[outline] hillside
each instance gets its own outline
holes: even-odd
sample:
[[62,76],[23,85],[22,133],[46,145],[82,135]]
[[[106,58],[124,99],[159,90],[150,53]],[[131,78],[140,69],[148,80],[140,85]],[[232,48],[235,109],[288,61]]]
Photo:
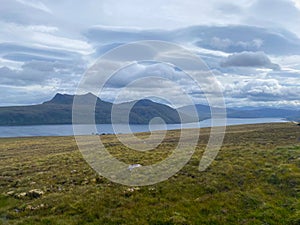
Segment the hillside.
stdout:
[[[74,95],[56,94],[53,99],[42,104],[29,106],[4,107],[0,107],[0,125],[30,125],[53,124],[72,124],[72,107]],[[179,123],[180,119],[178,114],[175,109],[165,105],[153,102],[149,100],[141,100],[135,102],[130,114],[129,119],[130,123],[135,124],[147,124],[153,117],[160,117],[164,119],[166,123]],[[86,105],[96,102],[95,113],[95,121],[99,124],[107,124],[111,123],[111,112],[113,105],[112,103],[106,102],[89,93],[84,95],[78,96],[79,101],[83,108],[88,106]],[[130,102],[114,106],[119,109],[117,115],[119,123],[125,123],[126,119],[123,112],[133,102]]]
[[[300,110],[293,109],[271,108],[259,107],[255,107],[249,108],[245,107],[243,108],[228,108],[226,109],[228,118],[281,118],[286,119],[292,121],[296,121],[300,122]],[[211,116],[211,110],[209,106],[198,104],[196,104],[195,107],[198,113],[200,119],[201,118],[210,118]],[[179,111],[184,113],[188,115],[191,110],[192,106],[185,106],[178,109]]]
[[[86,108],[90,104],[96,102],[95,111],[95,121],[99,124],[110,124],[112,108],[114,107],[115,111],[115,122],[120,123],[127,123],[128,119],[127,118],[126,112],[129,107],[133,106],[129,115],[129,123],[134,124],[148,124],[154,117],[159,117],[169,124],[181,123],[180,117],[184,123],[200,121],[211,117],[211,110],[209,106],[199,104],[195,105],[199,116],[199,118],[192,118],[191,114],[192,106],[186,106],[176,109],[174,109],[166,105],[154,102],[147,99],[143,99],[136,101],[119,104],[114,104],[104,101],[89,92],[88,94],[78,96],[78,100],[80,103],[80,107]],[[51,100],[37,105],[4,107],[0,107],[0,126],[29,125],[65,124],[72,124],[72,106],[75,95],[57,94]],[[227,108],[227,118],[259,118],[272,117],[283,118],[294,121],[300,121],[300,111],[292,109],[263,108],[239,109],[235,109]],[[81,118],[85,118],[84,114]]]
[[[94,172],[82,157],[73,137],[6,138],[0,140],[0,224],[63,225],[94,224],[124,224],[155,225],[159,224],[186,225],[200,224],[205,225],[249,225],[258,224],[281,225],[296,225],[300,223],[300,210],[299,199],[300,175],[299,153],[300,149],[299,134],[300,127],[289,123],[284,124],[269,124],[236,126],[228,127],[223,146],[215,160],[205,172],[199,172],[198,165],[208,139],[209,128],[201,129],[199,143],[195,153],[187,165],[175,175],[164,182],[149,186],[141,187],[129,187],[114,183]],[[114,135],[107,135],[99,137],[112,155],[128,164],[140,163],[142,165],[149,165],[159,162],[171,154],[180,136],[180,131],[168,131],[166,138],[155,150],[145,152],[134,151],[122,145]],[[139,133],[138,137],[143,139],[148,137],[148,133]]]

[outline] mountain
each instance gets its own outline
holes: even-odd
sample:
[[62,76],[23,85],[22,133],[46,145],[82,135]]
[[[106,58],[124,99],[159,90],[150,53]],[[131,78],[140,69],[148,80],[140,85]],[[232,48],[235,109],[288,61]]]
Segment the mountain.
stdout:
[[233,112],[229,113],[229,117],[238,118],[256,118],[273,117],[289,119],[289,118],[292,119],[298,117],[296,116],[300,116],[300,111],[290,109],[272,108],[257,108],[259,109],[245,110],[235,110],[235,112]]
[[[199,118],[192,117],[192,106],[181,107],[176,110],[166,105],[154,102],[150,100],[146,99],[118,104],[114,104],[104,101],[89,92],[88,94],[75,96],[80,108],[86,109],[91,104],[95,103],[95,121],[99,124],[107,124],[111,123],[111,114],[113,109],[114,115],[114,123],[128,123],[128,117],[130,124],[147,124],[153,119],[157,117],[163,119],[165,123],[169,124],[180,123],[182,120],[184,123],[207,119],[211,117],[211,107],[199,104],[195,105]],[[60,94],[56,94],[51,100],[37,105],[4,107],[0,107],[0,126],[25,125],[67,124],[72,124],[72,111],[74,95]],[[300,111],[295,109],[261,108],[234,108],[236,109],[226,108],[228,118],[258,118],[271,117],[284,118],[293,121],[300,121]],[[79,116],[83,119],[79,122],[84,123],[87,116],[83,114]],[[214,109],[218,112],[218,107]],[[90,123],[88,119],[86,123]]]
[[[150,120],[156,117],[160,117],[167,123],[180,123],[180,117],[176,110],[168,106],[145,99],[133,102],[118,104],[111,104],[113,103],[103,101],[89,92],[88,94],[76,96],[79,103],[79,107],[87,107],[88,105],[96,102],[95,109],[95,121],[99,124],[111,123],[111,116],[112,108],[116,109],[117,122],[122,123],[126,123],[126,111],[129,107],[133,106],[129,114],[129,122],[132,124],[148,124]],[[72,110],[74,95],[60,94],[56,94],[51,100],[38,105],[5,107],[0,107],[0,125],[5,125],[9,126],[14,125],[31,125],[54,124],[72,124]],[[184,115],[185,119],[190,117]]]
[[[244,107],[242,108],[228,108],[226,109],[228,118],[268,118],[266,117],[282,118],[293,121],[299,121],[300,123],[300,110],[293,109],[289,108],[290,109],[274,108],[266,108],[260,107],[262,108],[252,107]],[[196,104],[195,107],[198,113],[200,119],[210,118],[211,116],[211,110],[209,106],[198,104]],[[185,106],[177,109],[180,111],[188,115],[189,116],[193,106]],[[218,107],[214,109],[218,110]]]
[[132,124],[136,123],[139,124],[148,124],[151,120],[152,119],[156,117],[159,117],[165,121],[165,123],[171,124],[172,123],[180,123],[180,117],[177,111],[174,109],[166,105],[157,103],[147,99],[142,99],[144,100],[134,101],[132,102],[119,104],[115,106],[119,121],[117,122],[123,123],[121,122],[126,122],[126,115],[125,113],[131,105],[132,106],[134,107],[130,110],[129,118],[129,122]]

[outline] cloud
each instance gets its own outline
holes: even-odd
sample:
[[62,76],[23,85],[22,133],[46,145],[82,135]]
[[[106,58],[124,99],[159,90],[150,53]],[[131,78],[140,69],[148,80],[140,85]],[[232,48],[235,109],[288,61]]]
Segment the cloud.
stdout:
[[[144,2],[137,0],[127,0],[116,2],[105,0],[87,0],[83,3],[77,0],[72,1],[68,0],[55,1],[51,0],[2,0],[0,10],[0,84],[1,88],[0,101],[8,103],[5,97],[15,92],[15,98],[9,98],[13,104],[40,100],[35,96],[37,92],[46,97],[46,92],[41,91],[42,87],[49,90],[72,92],[85,68],[97,58],[113,48],[129,42],[143,40],[163,40],[183,45],[201,57],[216,73],[230,99],[242,105],[241,96],[253,103],[273,98],[275,102],[293,102],[290,98],[297,98],[288,89],[298,90],[300,65],[299,61],[300,49],[300,21],[299,0],[243,0],[232,2],[225,0],[197,1],[189,1],[189,5],[180,0],[155,0]],[[112,92],[107,92],[107,98],[129,81],[151,73],[160,75],[165,74],[182,85],[188,93],[198,100],[203,97],[203,92],[194,88],[193,84],[184,79],[178,79],[172,76],[180,71],[153,64],[148,66],[140,65],[122,72],[109,88]],[[179,93],[172,89],[170,84],[165,82],[159,83],[154,79],[143,86],[143,82],[136,84],[135,94],[127,96],[138,97],[138,92],[164,91],[179,97]],[[209,93],[213,92],[213,86],[203,82],[203,88]],[[249,82],[250,77],[254,80],[260,80],[257,84]],[[186,64],[182,58],[178,57],[178,62]],[[267,85],[271,85],[275,90],[267,90]],[[290,96],[282,95],[285,90]],[[220,67],[222,61],[227,66]],[[283,70],[274,70],[279,68],[278,63]],[[49,91],[49,99],[53,93]],[[252,90],[250,86],[257,87]]]
[[263,51],[268,54],[277,55],[283,55],[300,54],[300,39],[295,34],[283,29],[275,29],[257,27],[253,26],[230,25],[228,26],[196,26],[171,30],[151,30],[110,28],[98,26],[92,27],[87,30],[83,33],[93,45],[100,49],[104,46],[108,46],[113,44],[133,42],[143,40],[157,40],[168,41],[186,45],[187,44],[202,48],[229,53],[248,51]]
[[[66,83],[71,82],[78,81],[78,79],[85,69],[85,65],[83,63],[82,65],[73,63],[67,64],[64,61],[63,63],[58,61],[54,62],[35,61],[31,61],[23,64],[20,69],[13,69],[6,67],[0,67],[0,82],[2,85],[13,86],[29,86],[33,85],[48,86],[48,85],[53,86],[58,85],[58,88],[62,86]],[[75,88],[75,85],[72,87]]]
[[225,0],[197,1],[189,1],[189,5],[179,0],[167,0],[163,1],[157,0],[148,1],[148,2],[136,0],[124,0],[120,2],[113,2],[109,0],[86,0],[84,4],[77,0],[72,1],[66,0],[57,1],[47,0],[20,0],[16,1],[2,0],[1,12],[0,17],[4,18],[8,21],[24,24],[36,24],[48,22],[48,24],[63,25],[83,28],[94,25],[100,25],[126,27],[135,27],[147,29],[160,29],[167,30],[196,25],[204,25],[209,26],[235,24],[275,27],[281,27],[299,31],[298,25],[299,13],[298,4],[294,4],[299,0],[243,0],[232,2]]
[[[48,19],[53,20],[53,16],[51,13],[51,11],[44,3],[24,0],[1,0],[0,14],[0,18],[1,22],[6,22],[25,25],[36,25],[44,22],[46,23]],[[48,23],[49,25],[49,20]]]
[[247,99],[249,102],[254,101],[274,101],[272,102],[281,101],[299,101],[300,90],[299,86],[295,85],[291,86],[284,83],[276,79],[271,78],[269,79],[263,79],[243,80],[235,83],[231,88],[231,90],[227,90],[227,96],[230,92],[230,95],[237,99],[242,98]]
[[[38,25],[21,25],[10,23],[4,23],[0,21],[0,24],[2,27],[3,34],[0,37],[0,42],[2,38],[3,39],[2,43],[14,43],[18,45],[32,46],[34,48],[39,48],[60,50],[79,53],[84,55],[89,54],[93,51],[92,47],[86,41],[75,38],[66,37],[59,33],[59,28],[54,26]],[[21,35],[16,35],[16,33],[23,34]]]
[[259,39],[254,39],[250,41],[239,41],[235,42],[229,39],[230,38],[222,39],[217,37],[213,37],[211,40],[210,44],[212,48],[216,49],[225,50],[230,48],[245,49],[257,49],[261,48],[263,44],[263,40]]
[[60,91],[57,87],[51,86],[29,85],[31,86],[8,86],[0,83],[0,87],[2,91],[0,95],[0,106],[17,105],[25,105],[38,104],[44,102],[54,96],[57,92],[58,91]]
[[170,40],[170,32],[162,30],[145,30],[141,29],[125,28],[117,28],[101,26],[94,26],[82,33],[89,39],[89,40],[96,43],[100,43],[105,44],[105,43],[124,42],[130,42],[142,40]]
[[260,26],[271,27],[281,27],[287,29],[296,33],[300,36],[300,30],[298,25],[296,25],[300,23],[300,11],[299,9],[293,0],[255,0],[252,5],[248,8],[242,21],[250,25],[260,24]]
[[265,68],[269,68],[275,70],[280,70],[280,66],[277,64],[272,63],[271,61],[265,53],[261,52],[244,52],[240,53],[236,53],[227,57],[222,63],[221,61],[221,66],[226,67],[248,67]]
[[43,3],[39,1],[25,0],[27,1],[21,0],[15,0],[18,2],[24,5],[31,7],[35,9],[41,10],[48,13],[52,13],[52,11]]
[[4,57],[5,58],[9,58],[11,57],[6,57],[4,56],[15,55],[19,55],[28,56],[28,59],[24,58],[22,60],[26,61],[31,60],[31,56],[39,56],[39,57],[51,60],[59,60],[66,61],[81,58],[81,55],[75,52],[46,47],[47,46],[36,46],[24,45],[12,43],[7,43],[3,42],[5,43],[0,43],[0,56]]
[[[181,95],[183,95],[199,100],[205,100],[203,93],[212,94],[216,91],[215,81],[211,79],[210,74],[206,74],[199,78],[200,82],[200,88],[197,84],[189,75],[173,66],[162,63],[147,62],[143,63],[135,63],[123,68],[112,75],[108,81],[107,80],[104,87],[101,91],[101,98],[108,101],[115,101],[115,97],[119,96],[119,101],[126,101],[139,99],[147,97],[156,100],[152,97],[162,96],[178,106],[186,104],[183,100],[187,98]],[[85,80],[85,84],[81,87],[91,92],[97,93],[99,90],[98,84],[104,82],[99,72],[97,73],[89,73],[89,78]],[[109,68],[112,61],[108,61],[104,65]],[[101,73],[107,68],[101,67]],[[115,65],[118,62],[114,62]]]
[[36,32],[50,33],[54,33],[58,31],[59,29],[56,27],[51,26],[39,25],[30,25],[32,26],[28,26],[28,30],[29,29]]
[[298,0],[292,0],[297,8],[300,10],[300,1]]

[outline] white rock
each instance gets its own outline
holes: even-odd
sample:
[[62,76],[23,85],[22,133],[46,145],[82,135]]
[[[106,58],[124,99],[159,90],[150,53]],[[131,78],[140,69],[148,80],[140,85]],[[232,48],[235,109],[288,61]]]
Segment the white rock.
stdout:
[[129,165],[128,168],[131,172],[134,168],[142,167],[142,165],[138,164],[132,164],[134,165]]

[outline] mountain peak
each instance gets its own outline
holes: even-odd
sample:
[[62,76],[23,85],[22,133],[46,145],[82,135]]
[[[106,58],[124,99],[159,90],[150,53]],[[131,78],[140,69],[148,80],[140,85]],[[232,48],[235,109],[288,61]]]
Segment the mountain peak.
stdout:
[[73,100],[74,96],[72,95],[58,93],[49,101],[44,102],[43,104],[72,104],[73,102]]
[[148,106],[152,104],[160,104],[152,101],[153,100],[147,99],[140,99],[142,100],[137,100],[135,104],[139,106]]
[[99,98],[97,96],[90,92],[87,93],[82,95],[77,95],[80,96],[84,97],[88,97]]
[[93,94],[89,92],[89,93],[84,94],[82,95],[73,95],[57,93],[53,98],[49,101],[44,102],[43,104],[73,104],[73,101],[75,96],[81,101],[87,103],[94,102],[98,100],[98,97]]

